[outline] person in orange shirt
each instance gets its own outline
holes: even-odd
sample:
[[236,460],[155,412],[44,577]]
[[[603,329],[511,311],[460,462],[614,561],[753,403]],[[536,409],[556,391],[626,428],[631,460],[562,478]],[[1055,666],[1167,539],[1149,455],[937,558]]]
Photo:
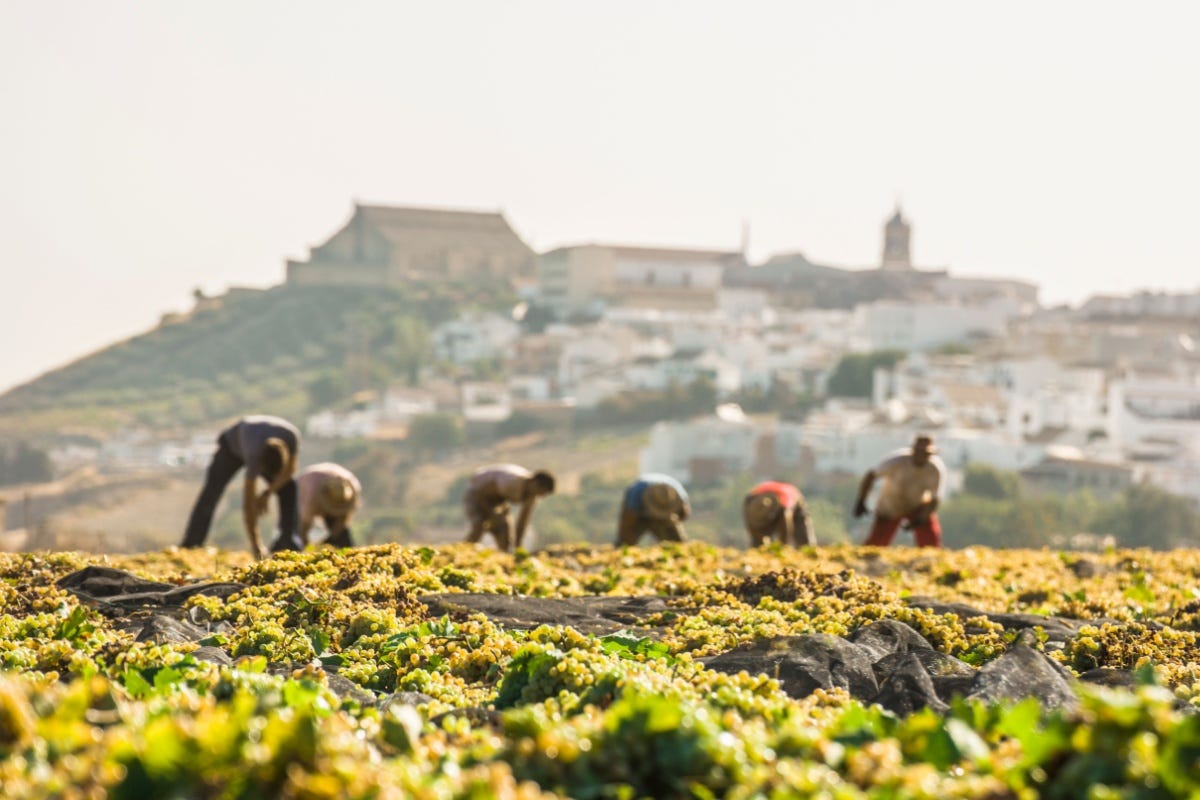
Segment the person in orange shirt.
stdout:
[[797,546],[816,544],[815,532],[801,492],[795,485],[776,481],[765,481],[756,486],[746,495],[743,505],[743,519],[753,547],[762,546],[767,539],[772,539],[784,545],[793,544]]

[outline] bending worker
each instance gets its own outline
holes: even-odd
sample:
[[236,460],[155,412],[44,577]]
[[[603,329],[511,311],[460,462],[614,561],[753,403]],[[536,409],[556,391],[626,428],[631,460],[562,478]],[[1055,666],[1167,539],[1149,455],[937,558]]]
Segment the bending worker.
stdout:
[[325,462],[310,466],[303,470],[297,480],[300,511],[300,525],[299,530],[302,546],[307,545],[310,531],[316,519],[321,518],[328,534],[324,543],[338,548],[353,547],[349,525],[361,502],[361,485],[356,476],[347,469],[338,464]]
[[[266,556],[258,531],[258,518],[267,512],[271,494],[279,498],[279,531],[270,551],[302,549],[298,534],[298,502],[295,476],[300,436],[298,431],[289,421],[273,416],[257,415],[244,417],[220,433],[217,440],[217,448],[207,469],[204,485],[190,515],[182,547],[193,548],[202,546],[207,538],[215,508],[228,484],[239,469],[245,468],[243,491],[243,520],[253,553],[260,559]],[[258,494],[258,478],[267,482],[266,490]]]
[[[532,472],[515,464],[498,464],[481,468],[473,474],[463,497],[463,505],[470,527],[466,542],[478,543],[485,533],[491,533],[500,549],[508,552],[520,547],[537,500],[555,492],[555,478],[550,472],[542,470]],[[509,511],[513,502],[521,505],[514,534],[510,539]]]
[[642,475],[625,490],[618,522],[617,546],[635,546],[643,534],[648,531],[660,541],[685,541],[685,536],[682,523],[691,515],[688,495],[680,483],[668,475],[656,473],[647,473]]
[[816,544],[815,532],[801,492],[795,485],[774,481],[766,481],[757,485],[746,495],[743,505],[743,519],[753,547],[759,547],[768,539],[772,539],[784,545],[793,544],[797,546]]
[[883,483],[876,502],[873,524],[864,545],[889,546],[902,522],[913,530],[916,544],[921,547],[941,547],[942,533],[936,513],[945,468],[929,435],[917,435],[911,447],[903,448],[890,455],[863,476],[854,508],[854,516],[861,517],[867,513],[866,499],[876,478],[882,478]]

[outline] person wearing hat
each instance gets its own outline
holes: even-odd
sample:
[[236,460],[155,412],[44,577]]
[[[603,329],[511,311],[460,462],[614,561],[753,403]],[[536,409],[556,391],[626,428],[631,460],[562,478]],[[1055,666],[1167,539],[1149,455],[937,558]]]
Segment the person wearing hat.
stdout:
[[[298,533],[299,507],[295,479],[300,433],[290,422],[274,416],[256,415],[243,417],[220,433],[217,440],[217,449],[207,469],[204,485],[189,517],[182,547],[195,548],[203,545],[208,535],[214,510],[226,487],[238,470],[245,467],[243,491],[243,520],[253,553],[258,559],[267,556],[258,532],[258,519],[268,510],[270,495],[278,496],[280,512],[278,535],[271,548],[272,552],[287,549],[299,550],[302,546]],[[259,478],[268,484],[264,492],[258,493]]]
[[876,479],[882,477],[882,485],[877,499],[871,530],[864,545],[889,546],[902,522],[912,529],[918,547],[942,547],[942,533],[936,512],[939,502],[945,468],[929,435],[916,435],[911,447],[903,448],[890,455],[863,476],[854,508],[854,516],[861,517],[867,513],[866,499]]
[[744,499],[743,508],[744,523],[753,547],[760,547],[766,539],[773,539],[784,545],[793,543],[797,546],[817,544],[811,519],[807,511],[802,493],[796,486],[778,481],[765,481],[752,488]]
[[617,535],[617,546],[632,546],[637,544],[643,534],[648,531],[660,541],[685,541],[683,523],[690,515],[689,499],[684,487],[675,479],[665,474],[647,473],[642,475],[625,490],[619,517]]
[[[525,468],[514,464],[495,464],[478,469],[472,476],[463,497],[463,506],[470,526],[466,542],[479,543],[485,533],[491,533],[500,549],[507,552],[520,547],[537,501],[555,491],[555,478],[550,472],[543,470],[532,472]],[[521,505],[514,534],[510,537],[509,512],[513,503]]]
[[300,513],[299,535],[302,546],[307,546],[310,531],[316,519],[321,518],[328,534],[324,543],[338,548],[353,547],[349,525],[361,502],[361,484],[352,472],[338,464],[325,462],[309,466],[302,471],[296,481],[298,489]]

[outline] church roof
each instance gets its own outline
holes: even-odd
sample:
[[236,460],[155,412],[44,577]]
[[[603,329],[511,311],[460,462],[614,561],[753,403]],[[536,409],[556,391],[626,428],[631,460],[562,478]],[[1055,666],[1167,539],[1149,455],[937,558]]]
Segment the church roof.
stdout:
[[527,247],[510,225],[502,213],[431,208],[403,207],[375,205],[356,205],[355,217],[360,216],[373,228],[390,241],[397,242],[405,240],[414,231],[437,231],[449,234],[464,233],[487,234],[514,241],[522,246]]

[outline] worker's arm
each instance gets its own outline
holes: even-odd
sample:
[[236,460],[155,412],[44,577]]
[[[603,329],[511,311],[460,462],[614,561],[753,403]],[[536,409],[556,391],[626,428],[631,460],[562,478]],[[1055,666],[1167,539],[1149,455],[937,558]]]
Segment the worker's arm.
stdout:
[[523,538],[531,517],[533,509],[537,502],[537,497],[531,497],[523,502],[517,519],[513,542],[514,550],[519,549],[522,545]]
[[816,545],[816,541],[815,532],[811,517],[806,506],[803,502],[798,504],[794,509],[793,514],[795,521],[795,539],[793,540],[797,546],[804,545]]
[[243,494],[243,515],[244,523],[252,551],[256,558],[261,559],[266,557],[266,552],[262,544],[258,529],[258,521],[260,516],[266,512],[270,494],[265,492],[261,497],[257,495],[256,475],[248,473],[244,481]]
[[859,517],[864,516],[867,512],[866,503],[866,499],[869,494],[875,480],[876,474],[874,470],[868,470],[864,475],[861,481],[858,494],[854,508],[854,516]]

